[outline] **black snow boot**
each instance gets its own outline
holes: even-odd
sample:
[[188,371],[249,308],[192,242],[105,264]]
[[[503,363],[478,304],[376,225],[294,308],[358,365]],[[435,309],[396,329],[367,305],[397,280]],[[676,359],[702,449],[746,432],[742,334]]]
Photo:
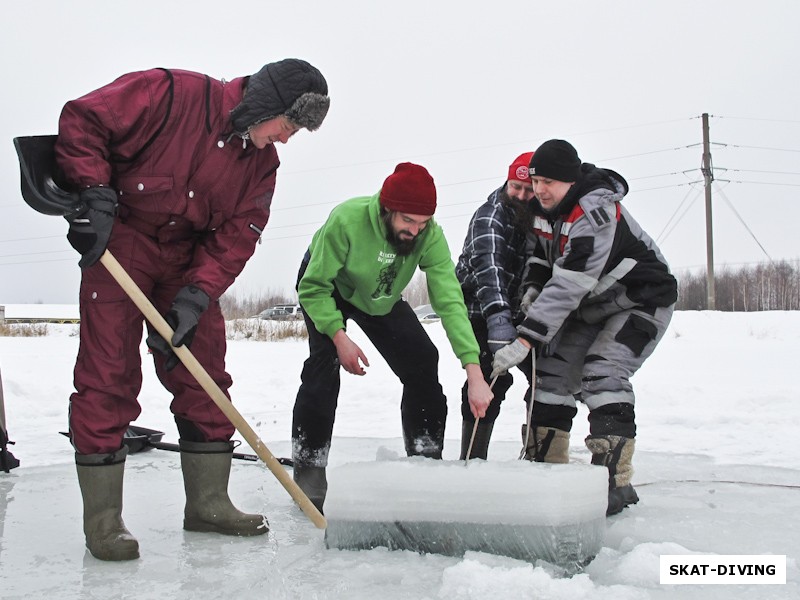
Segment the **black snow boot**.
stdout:
[[470,451],[469,459],[481,459],[486,460],[488,455],[488,448],[493,430],[494,422],[489,422],[479,421],[471,450],[469,447],[475,423],[474,421],[468,421],[464,420],[462,423],[462,431],[460,460],[467,460],[467,451]]
[[328,485],[326,475],[326,467],[306,465],[295,462],[293,469],[293,478],[295,482],[308,497],[321,514],[323,512],[323,507],[327,492]]
[[595,436],[589,435],[584,442],[592,454],[592,464],[606,466],[609,473],[609,487],[607,517],[621,512],[625,507],[639,502],[638,495],[630,482],[633,474],[632,460],[635,444],[635,438],[610,435]]
[[442,459],[442,455],[444,442],[444,427],[432,434],[428,430],[422,429],[413,430],[403,422],[403,434],[405,449],[408,456],[421,456],[436,459]]

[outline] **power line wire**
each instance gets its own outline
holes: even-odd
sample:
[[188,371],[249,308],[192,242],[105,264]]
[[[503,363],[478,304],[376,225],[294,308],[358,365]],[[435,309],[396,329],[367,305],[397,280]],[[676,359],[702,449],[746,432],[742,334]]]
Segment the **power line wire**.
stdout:
[[744,220],[735,208],[732,202],[728,198],[721,186],[715,184],[715,188],[720,194],[726,203],[740,222],[748,232],[759,247],[772,264],[773,261],[771,257]]
[[58,250],[54,251],[32,252],[28,252],[13,254],[0,255],[0,258],[11,258],[21,256],[31,256],[47,254],[63,253],[66,250]]
[[800,175],[800,172],[776,171],[763,170],[745,169],[741,169],[721,167],[716,167],[716,170],[729,171],[738,172],[761,173],[773,174],[790,175]]
[[711,142],[711,145],[724,147],[728,148],[745,149],[765,150],[770,151],[775,151],[796,153],[800,153],[800,149],[795,149],[781,148],[771,147],[757,146],[743,145],[733,144],[721,142]]
[[[658,243],[661,244],[666,241],[687,214],[694,204],[699,196],[700,192],[699,188],[693,188],[696,193],[679,217],[677,217],[672,225],[669,229],[661,232]],[[680,205],[678,208],[670,219],[673,219],[675,214],[680,210]],[[688,192],[687,195],[684,199],[681,204],[683,204],[688,196]]]
[[656,187],[636,189],[635,192],[638,193],[642,192],[659,190],[677,187],[689,186],[693,186],[699,183],[703,182],[698,180],[696,181],[692,181],[661,186]]
[[739,120],[768,122],[783,123],[800,124],[800,121],[794,120],[789,120],[769,119],[761,118],[741,117],[731,116],[709,115],[714,118]]
[[7,242],[33,241],[38,240],[50,239],[57,238],[61,238],[65,235],[54,235],[52,236],[44,236],[40,237],[22,238],[10,239],[6,240],[0,239],[0,243]]
[[800,184],[790,183],[769,182],[757,181],[736,180],[720,179],[715,180],[717,181],[741,184],[769,185],[777,186],[796,187],[800,187]]
[[690,144],[690,145],[678,147],[661,149],[659,150],[650,151],[634,154],[598,159],[597,162],[610,161],[637,157],[661,153],[674,151],[688,149],[696,144]]
[[0,267],[7,266],[11,266],[31,264],[51,263],[58,262],[64,262],[68,261],[73,262],[78,259],[73,257],[68,259],[55,259],[36,261],[24,261],[5,263],[0,263]]

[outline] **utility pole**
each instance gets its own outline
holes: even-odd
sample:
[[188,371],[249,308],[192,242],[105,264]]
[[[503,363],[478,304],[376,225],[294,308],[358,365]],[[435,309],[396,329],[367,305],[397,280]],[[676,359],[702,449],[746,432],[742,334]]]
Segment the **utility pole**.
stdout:
[[704,177],[705,185],[706,238],[707,260],[707,310],[715,310],[715,285],[713,251],[712,201],[712,196],[711,185],[713,181],[713,171],[710,150],[708,113],[702,113],[703,140],[703,149],[702,166],[701,170]]

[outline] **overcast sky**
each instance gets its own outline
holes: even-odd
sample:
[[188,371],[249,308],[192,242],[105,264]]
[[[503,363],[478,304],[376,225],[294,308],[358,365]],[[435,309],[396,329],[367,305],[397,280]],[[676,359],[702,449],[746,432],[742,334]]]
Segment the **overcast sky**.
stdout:
[[329,84],[332,108],[322,128],[313,134],[303,131],[278,149],[281,161],[272,215],[262,243],[231,291],[242,294],[291,289],[303,251],[333,206],[351,197],[374,194],[399,161],[413,161],[428,167],[437,184],[440,199],[437,215],[457,259],[470,215],[505,178],[509,162],[554,136],[572,141],[584,161],[619,171],[632,186],[625,205],[660,244],[675,272],[706,265],[706,229],[701,167],[701,113],[708,113],[716,182],[713,193],[714,254],[717,268],[800,257],[796,226],[800,221],[800,100],[797,83],[799,3],[792,1],[566,1],[453,1],[407,0],[401,3],[307,0],[301,3],[138,0],[134,2],[7,0],[0,3],[0,49],[4,78],[0,137],[0,303],[75,303],[79,281],[78,258],[66,241],[64,219],[37,214],[21,200],[13,136],[55,133],[62,104],[129,72],[159,66],[194,70],[225,79],[251,74],[265,63],[287,57],[304,58],[322,70]]

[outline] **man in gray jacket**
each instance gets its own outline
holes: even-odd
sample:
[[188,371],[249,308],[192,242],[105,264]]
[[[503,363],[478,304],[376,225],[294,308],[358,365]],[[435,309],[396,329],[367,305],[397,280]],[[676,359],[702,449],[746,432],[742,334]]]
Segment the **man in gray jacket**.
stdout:
[[631,482],[635,434],[634,394],[630,379],[652,353],[668,326],[677,298],[677,283],[658,247],[620,203],[628,191],[628,184],[618,173],[581,162],[574,147],[564,140],[548,140],[535,151],[530,164],[532,182],[538,200],[533,229],[541,254],[552,267],[552,274],[546,282],[530,281],[535,293],[526,295],[530,303],[518,328],[520,337],[495,353],[493,377],[524,361],[533,347],[537,355],[537,382],[533,411],[533,425],[555,430],[556,435],[569,436],[556,425],[541,420],[540,415],[560,408],[563,415],[575,408],[574,394],[579,394],[589,409],[590,434],[585,440],[594,464],[609,468],[608,515],[614,514],[639,500]]

